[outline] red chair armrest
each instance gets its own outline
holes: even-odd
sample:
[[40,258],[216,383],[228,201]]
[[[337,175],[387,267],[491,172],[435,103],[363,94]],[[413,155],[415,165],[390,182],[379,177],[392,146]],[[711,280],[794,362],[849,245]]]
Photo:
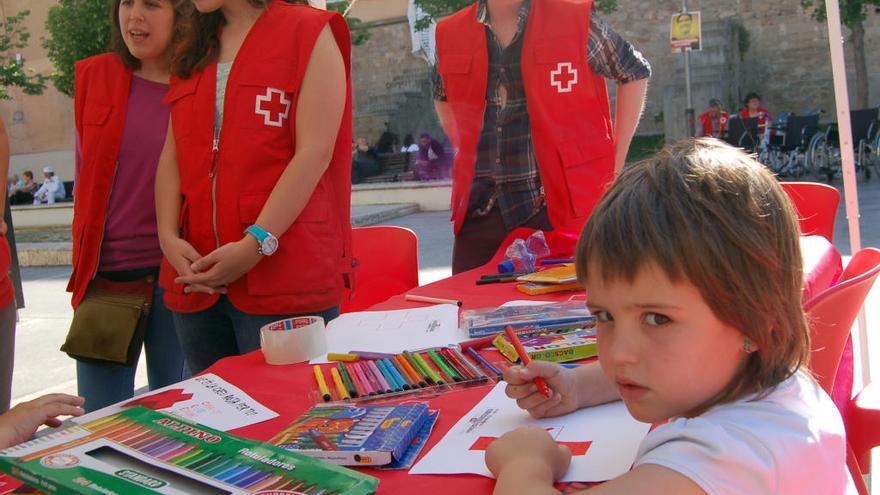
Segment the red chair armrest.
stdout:
[[869,472],[870,466],[868,454],[872,448],[880,446],[880,384],[872,383],[862,389],[860,393],[849,402],[844,416],[848,441],[861,467],[863,473]]

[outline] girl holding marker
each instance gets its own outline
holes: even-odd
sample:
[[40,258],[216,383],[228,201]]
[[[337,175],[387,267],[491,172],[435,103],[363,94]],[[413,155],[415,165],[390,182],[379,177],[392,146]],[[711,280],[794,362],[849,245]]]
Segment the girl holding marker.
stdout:
[[[508,396],[535,417],[555,417],[583,407],[622,399],[633,418],[645,423],[663,423],[644,438],[630,472],[586,492],[594,494],[856,494],[846,466],[846,438],[839,410],[805,369],[810,350],[809,331],[801,305],[803,276],[798,222],[790,202],[771,172],[741,151],[711,138],[686,140],[667,147],[656,156],[626,169],[603,197],[583,231],[575,254],[579,279],[585,283],[590,311],[598,317],[598,362],[570,369],[546,361],[504,370]],[[554,494],[553,482],[567,470],[572,456],[566,447],[558,446],[545,430],[520,428],[501,437],[488,448],[485,462],[497,478],[494,494]],[[549,398],[539,393],[533,378],[544,377],[551,391]]]
[[[89,411],[132,397],[136,365],[142,342],[146,352],[149,385],[153,390],[181,380],[184,375],[184,361],[170,312],[162,302],[162,290],[156,282],[163,256],[159,244],[154,203],[154,177],[167,130],[170,107],[162,102],[169,88],[169,67],[173,48],[180,40],[194,9],[188,0],[117,0],[111,3],[112,52],[79,61],[75,67],[76,191],[73,225],[73,269],[67,289],[71,293],[75,316],[64,350],[77,359],[78,393],[85,398],[84,408]],[[105,299],[132,296],[151,302],[146,314],[118,321],[101,308],[120,307]],[[104,348],[111,341],[129,351],[128,362],[110,361],[111,349],[94,349],[90,342]],[[144,334],[136,327],[145,324]]]
[[323,316],[326,321],[338,315],[345,279],[352,268],[350,253],[350,144],[351,140],[350,39],[345,21],[338,14],[278,0],[191,0],[197,11],[192,32],[175,58],[170,92],[171,122],[157,177],[156,197],[160,239],[165,256],[160,281],[166,289],[165,301],[174,312],[179,337],[193,372],[200,372],[222,357],[249,352],[260,347],[259,327],[272,321],[303,314]]

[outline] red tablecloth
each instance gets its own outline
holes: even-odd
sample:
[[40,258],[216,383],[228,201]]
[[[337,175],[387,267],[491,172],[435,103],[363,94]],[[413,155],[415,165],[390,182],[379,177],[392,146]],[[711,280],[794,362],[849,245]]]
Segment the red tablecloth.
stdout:
[[[286,426],[310,407],[308,396],[314,387],[312,372],[307,364],[276,366],[266,364],[260,351],[248,355],[223,359],[206,371],[219,376],[244,390],[254,398],[278,413],[279,418],[233,431],[233,433],[259,440],[267,440]],[[510,300],[531,298],[516,290],[512,283],[476,286],[474,282],[483,273],[493,273],[498,256],[494,260],[483,267],[414,289],[411,293],[429,296],[463,300],[465,308],[496,306]],[[405,471],[363,470],[381,479],[379,493],[397,494],[414,493],[425,495],[436,493],[491,493],[493,480],[474,475],[410,475]],[[841,257],[830,243],[822,237],[810,236],[802,239],[805,264],[805,280],[810,294],[815,294],[831,285],[841,271]],[[484,386],[440,395],[429,401],[431,408],[441,410],[438,421],[426,447],[426,451],[434,446],[466,412],[473,408],[489,389]],[[423,306],[423,304],[406,301],[401,294],[377,305],[372,309],[397,309]],[[573,246],[573,240],[550,238],[550,243],[555,257]],[[535,296],[539,300],[566,300],[577,294],[569,292]]]

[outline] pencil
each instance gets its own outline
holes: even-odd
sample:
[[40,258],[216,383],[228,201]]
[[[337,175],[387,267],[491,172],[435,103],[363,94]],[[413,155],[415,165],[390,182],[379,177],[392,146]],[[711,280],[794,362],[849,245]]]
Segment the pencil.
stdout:
[[340,375],[336,368],[331,368],[330,371],[332,379],[336,387],[338,392],[341,399],[346,400],[350,399],[350,395],[344,384]]
[[316,365],[313,368],[314,373],[319,390],[319,393],[322,394],[322,397],[325,402],[329,402],[332,398],[328,387],[323,374],[321,367]]
[[406,294],[405,300],[409,301],[439,304],[453,304],[461,307],[463,303],[459,300],[448,299],[431,297],[426,296],[422,296],[411,294]]
[[[513,345],[523,364],[527,366],[532,360],[524,348],[516,333],[510,325],[505,327],[505,333],[509,341]],[[540,393],[546,397],[550,398],[550,391],[544,379],[538,376],[533,381],[537,387]]]

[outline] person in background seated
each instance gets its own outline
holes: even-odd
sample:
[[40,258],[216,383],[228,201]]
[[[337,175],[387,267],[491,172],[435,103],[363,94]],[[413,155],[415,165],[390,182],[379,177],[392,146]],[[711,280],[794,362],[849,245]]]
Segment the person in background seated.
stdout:
[[433,180],[442,178],[445,161],[445,152],[442,144],[427,133],[423,133],[420,137],[418,153],[416,164],[416,175],[419,180]]
[[739,113],[740,117],[744,119],[754,118],[758,117],[758,135],[759,139],[764,135],[766,128],[768,122],[772,122],[772,115],[767,108],[763,107],[760,95],[754,92],[749,92],[744,99],[744,107]]
[[[688,139],[666,147],[655,156],[624,170],[599,203],[582,232],[576,250],[577,275],[589,295],[587,306],[597,320],[598,361],[570,369],[551,362],[534,361],[526,367],[514,366],[504,370],[507,395],[534,417],[555,417],[583,407],[621,400],[635,420],[658,425],[643,438],[630,471],[585,493],[681,495],[730,494],[856,494],[846,463],[847,445],[843,422],[837,407],[809,373],[810,333],[801,302],[803,278],[799,222],[791,203],[771,172],[744,152],[712,138]],[[494,495],[558,493],[552,485],[568,468],[572,454],[542,429],[520,427],[489,445],[485,463],[497,478]],[[543,376],[551,390],[548,398],[538,392],[532,379]]]
[[66,193],[64,185],[60,178],[55,173],[54,169],[50,166],[45,166],[42,171],[45,179],[43,183],[34,195],[33,204],[38,205],[42,203],[54,204],[58,200],[65,199]]
[[356,184],[361,182],[363,178],[378,175],[381,171],[381,165],[378,159],[376,148],[370,146],[366,138],[361,136],[356,139],[355,147],[352,156],[352,184]]
[[8,195],[11,197],[12,191],[24,185],[24,181],[20,178],[18,174],[14,174],[8,177],[7,185]]
[[405,153],[411,153],[419,151],[419,146],[415,142],[414,138],[412,134],[406,134],[404,138],[402,148],[401,146],[400,152]]
[[698,117],[701,124],[700,133],[700,137],[712,137],[722,139],[726,137],[729,118],[728,112],[723,111],[721,100],[714,98],[709,100],[709,106],[707,110]]
[[82,406],[84,398],[59,393],[45,395],[31,401],[20,403],[0,417],[0,448],[4,449],[28,441],[42,424],[51,427],[58,427],[63,422],[57,417],[62,416],[81,416],[84,412]]
[[34,199],[34,194],[39,187],[34,180],[33,172],[29,170],[22,173],[23,179],[23,184],[19,187],[15,188],[9,191],[10,204],[13,205],[32,204]]

